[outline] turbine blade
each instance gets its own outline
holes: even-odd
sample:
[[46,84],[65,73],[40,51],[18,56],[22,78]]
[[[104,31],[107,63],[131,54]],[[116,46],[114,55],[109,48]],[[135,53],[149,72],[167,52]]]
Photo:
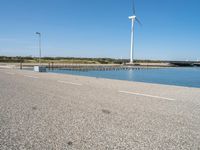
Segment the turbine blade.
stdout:
[[142,25],[142,24],[140,20],[136,17],[136,21],[138,22],[141,27]]
[[132,12],[134,16],[136,13],[135,7],[135,3],[134,0],[132,0]]

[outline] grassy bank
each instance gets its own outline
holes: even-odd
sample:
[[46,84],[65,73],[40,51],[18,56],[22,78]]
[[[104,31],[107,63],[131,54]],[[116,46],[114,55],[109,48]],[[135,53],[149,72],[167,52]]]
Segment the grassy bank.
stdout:
[[[120,64],[127,63],[130,61],[127,59],[122,59],[104,58],[83,58],[65,57],[43,57],[41,60],[42,63],[52,63],[50,62],[57,63],[63,63],[86,64]],[[14,57],[0,56],[0,62],[11,63],[21,63],[19,62],[28,63],[38,63],[39,61],[40,60],[36,57]],[[151,60],[135,60],[135,63],[166,63],[165,61]]]
[[[65,57],[44,57],[41,59],[41,63],[46,64],[54,63],[55,64],[92,64],[96,65],[101,64],[108,64],[112,65],[123,64],[127,63],[128,65],[129,60],[127,59],[122,59],[104,58],[83,58]],[[165,67],[176,66],[184,67],[185,66],[191,67],[192,66],[200,66],[200,62],[190,61],[171,61],[153,60],[135,60],[134,63],[135,65],[142,66],[161,66]],[[0,56],[0,63],[19,63],[34,64],[39,62],[39,58],[35,57],[14,57]]]
[[[115,59],[107,58],[82,58],[64,57],[43,57],[41,60],[42,63],[48,63],[52,62],[57,63],[67,63],[84,64],[120,64],[124,62],[127,62],[128,60]],[[39,59],[35,57],[12,57],[0,56],[0,62],[13,63],[21,63],[19,62],[28,63],[35,63],[39,62]]]

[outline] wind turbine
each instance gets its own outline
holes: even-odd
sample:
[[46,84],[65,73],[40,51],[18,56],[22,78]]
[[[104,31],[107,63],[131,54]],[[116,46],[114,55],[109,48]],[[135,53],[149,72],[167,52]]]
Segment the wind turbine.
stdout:
[[130,58],[130,62],[132,65],[133,61],[133,57],[134,45],[134,29],[135,21],[139,23],[139,25],[142,25],[140,21],[136,16],[136,14],[134,0],[132,0],[132,14],[133,12],[132,16],[129,17],[129,19],[130,19],[132,23],[131,30],[131,45]]

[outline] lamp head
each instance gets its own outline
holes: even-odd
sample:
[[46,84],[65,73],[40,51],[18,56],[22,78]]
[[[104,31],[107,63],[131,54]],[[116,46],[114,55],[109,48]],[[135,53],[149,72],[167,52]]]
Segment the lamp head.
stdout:
[[40,32],[36,32],[36,34],[41,35],[41,33]]

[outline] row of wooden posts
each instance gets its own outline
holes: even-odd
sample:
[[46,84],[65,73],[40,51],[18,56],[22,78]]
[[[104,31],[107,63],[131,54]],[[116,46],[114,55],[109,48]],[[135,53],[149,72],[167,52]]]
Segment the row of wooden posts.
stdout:
[[[120,65],[114,66],[116,65],[110,66],[104,66],[96,65],[98,66],[86,65],[76,65],[62,64],[64,65],[60,64],[56,64],[53,62],[49,62],[51,63],[47,63],[49,64],[45,66],[50,70],[57,69],[69,70],[80,71],[96,70],[99,71],[119,70],[134,70],[151,69],[155,69],[151,67],[132,66]],[[23,65],[21,62],[20,64],[20,69],[24,68],[23,67]]]

